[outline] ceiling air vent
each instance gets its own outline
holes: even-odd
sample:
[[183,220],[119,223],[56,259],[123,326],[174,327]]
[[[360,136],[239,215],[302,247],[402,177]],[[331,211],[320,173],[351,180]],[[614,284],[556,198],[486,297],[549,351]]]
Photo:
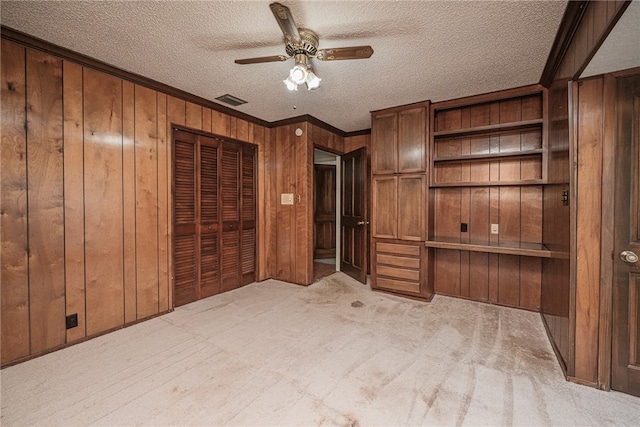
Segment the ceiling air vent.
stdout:
[[246,103],[248,102],[229,94],[226,94],[216,98],[214,98],[220,101],[230,105],[235,106],[241,105]]

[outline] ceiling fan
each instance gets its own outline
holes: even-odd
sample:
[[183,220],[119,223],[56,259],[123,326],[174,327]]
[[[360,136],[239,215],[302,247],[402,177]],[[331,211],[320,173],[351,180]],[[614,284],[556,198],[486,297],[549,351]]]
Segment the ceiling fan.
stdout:
[[305,84],[309,90],[316,89],[319,85],[321,79],[315,75],[309,60],[313,58],[324,61],[360,59],[370,58],[373,53],[371,46],[359,46],[323,49],[318,50],[319,38],[314,31],[304,28],[298,28],[288,7],[278,3],[271,3],[270,7],[284,35],[286,55],[277,55],[235,60],[236,64],[251,64],[284,61],[294,57],[295,65],[290,71],[289,76],[283,81],[289,90],[297,90],[298,85]]

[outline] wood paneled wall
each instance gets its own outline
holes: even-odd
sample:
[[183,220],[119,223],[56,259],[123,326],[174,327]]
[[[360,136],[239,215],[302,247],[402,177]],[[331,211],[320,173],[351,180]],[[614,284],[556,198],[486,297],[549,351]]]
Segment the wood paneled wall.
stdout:
[[[563,194],[569,195],[570,190],[569,129],[568,83],[566,79],[555,82],[549,90],[549,168],[548,185],[544,185],[543,238],[544,243],[552,252],[569,254],[570,249],[570,233],[571,225],[569,200],[563,203]],[[570,257],[554,257],[543,260],[542,271],[541,312],[551,339],[561,364],[567,372],[573,372],[573,347],[570,343],[569,331],[570,327],[569,307],[570,299]]]
[[368,134],[346,137],[344,139],[344,153],[350,152],[362,147],[366,147],[369,159],[371,156],[371,135],[369,132]]
[[[271,235],[274,257],[271,261],[272,265],[272,277],[285,281],[302,285],[311,284],[313,279],[313,148],[325,149],[337,154],[342,154],[344,149],[344,137],[309,123],[303,122],[279,126],[272,129],[273,150],[272,165],[274,172],[274,183],[269,198],[272,202],[271,211],[267,216],[273,218]],[[281,194],[294,194],[294,205],[286,205],[281,203]],[[298,128],[302,130],[302,135],[296,136],[294,131]]]
[[[544,190],[544,244],[553,251],[570,254],[570,259],[554,258],[543,261],[541,312],[550,338],[567,376],[580,383],[607,388],[610,374],[606,360],[610,351],[610,338],[607,334],[607,321],[602,319],[602,299],[608,296],[600,294],[603,255],[601,222],[603,213],[602,173],[606,158],[604,140],[603,79],[590,79],[581,86],[571,85],[570,81],[579,76],[628,5],[628,1],[590,1],[570,41],[552,80],[549,90],[549,183]],[[569,192],[569,204],[563,203],[563,192]]]
[[[436,188],[434,198],[434,237],[463,243],[486,242],[497,245],[501,242],[522,242],[537,244],[542,242],[542,186],[516,186],[512,187]],[[436,293],[456,296],[534,310],[539,309],[542,259],[535,257],[484,253],[444,249],[435,249],[434,279]],[[499,224],[499,234],[490,234],[490,224]],[[468,224],[469,232],[461,232],[460,223]]]
[[[23,359],[172,309],[171,260],[171,125],[175,124],[256,144],[259,148],[259,261],[258,280],[270,277],[268,254],[273,243],[268,233],[272,218],[265,215],[270,205],[266,195],[272,173],[270,133],[263,127],[78,64],[2,39],[2,259],[1,263],[2,297],[2,365]],[[65,315],[78,314],[78,327],[66,330]]]

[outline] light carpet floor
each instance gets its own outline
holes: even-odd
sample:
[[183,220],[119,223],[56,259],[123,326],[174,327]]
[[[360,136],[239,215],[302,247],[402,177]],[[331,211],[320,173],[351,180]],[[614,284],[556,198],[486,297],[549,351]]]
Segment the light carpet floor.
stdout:
[[600,391],[565,381],[543,329],[539,314],[439,296],[429,304],[373,292],[339,272],[307,288],[270,280],[181,307],[167,315],[1,370],[1,425],[128,425],[329,425],[350,426],[401,425],[640,425],[640,399],[620,393]]

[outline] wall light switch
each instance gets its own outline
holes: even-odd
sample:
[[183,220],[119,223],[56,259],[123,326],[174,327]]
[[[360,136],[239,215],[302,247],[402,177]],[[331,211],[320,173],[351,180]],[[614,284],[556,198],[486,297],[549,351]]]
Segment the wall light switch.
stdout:
[[281,204],[284,205],[293,205],[294,203],[294,197],[293,193],[282,193],[281,196]]
[[497,224],[491,224],[491,234],[499,234],[499,225]]

